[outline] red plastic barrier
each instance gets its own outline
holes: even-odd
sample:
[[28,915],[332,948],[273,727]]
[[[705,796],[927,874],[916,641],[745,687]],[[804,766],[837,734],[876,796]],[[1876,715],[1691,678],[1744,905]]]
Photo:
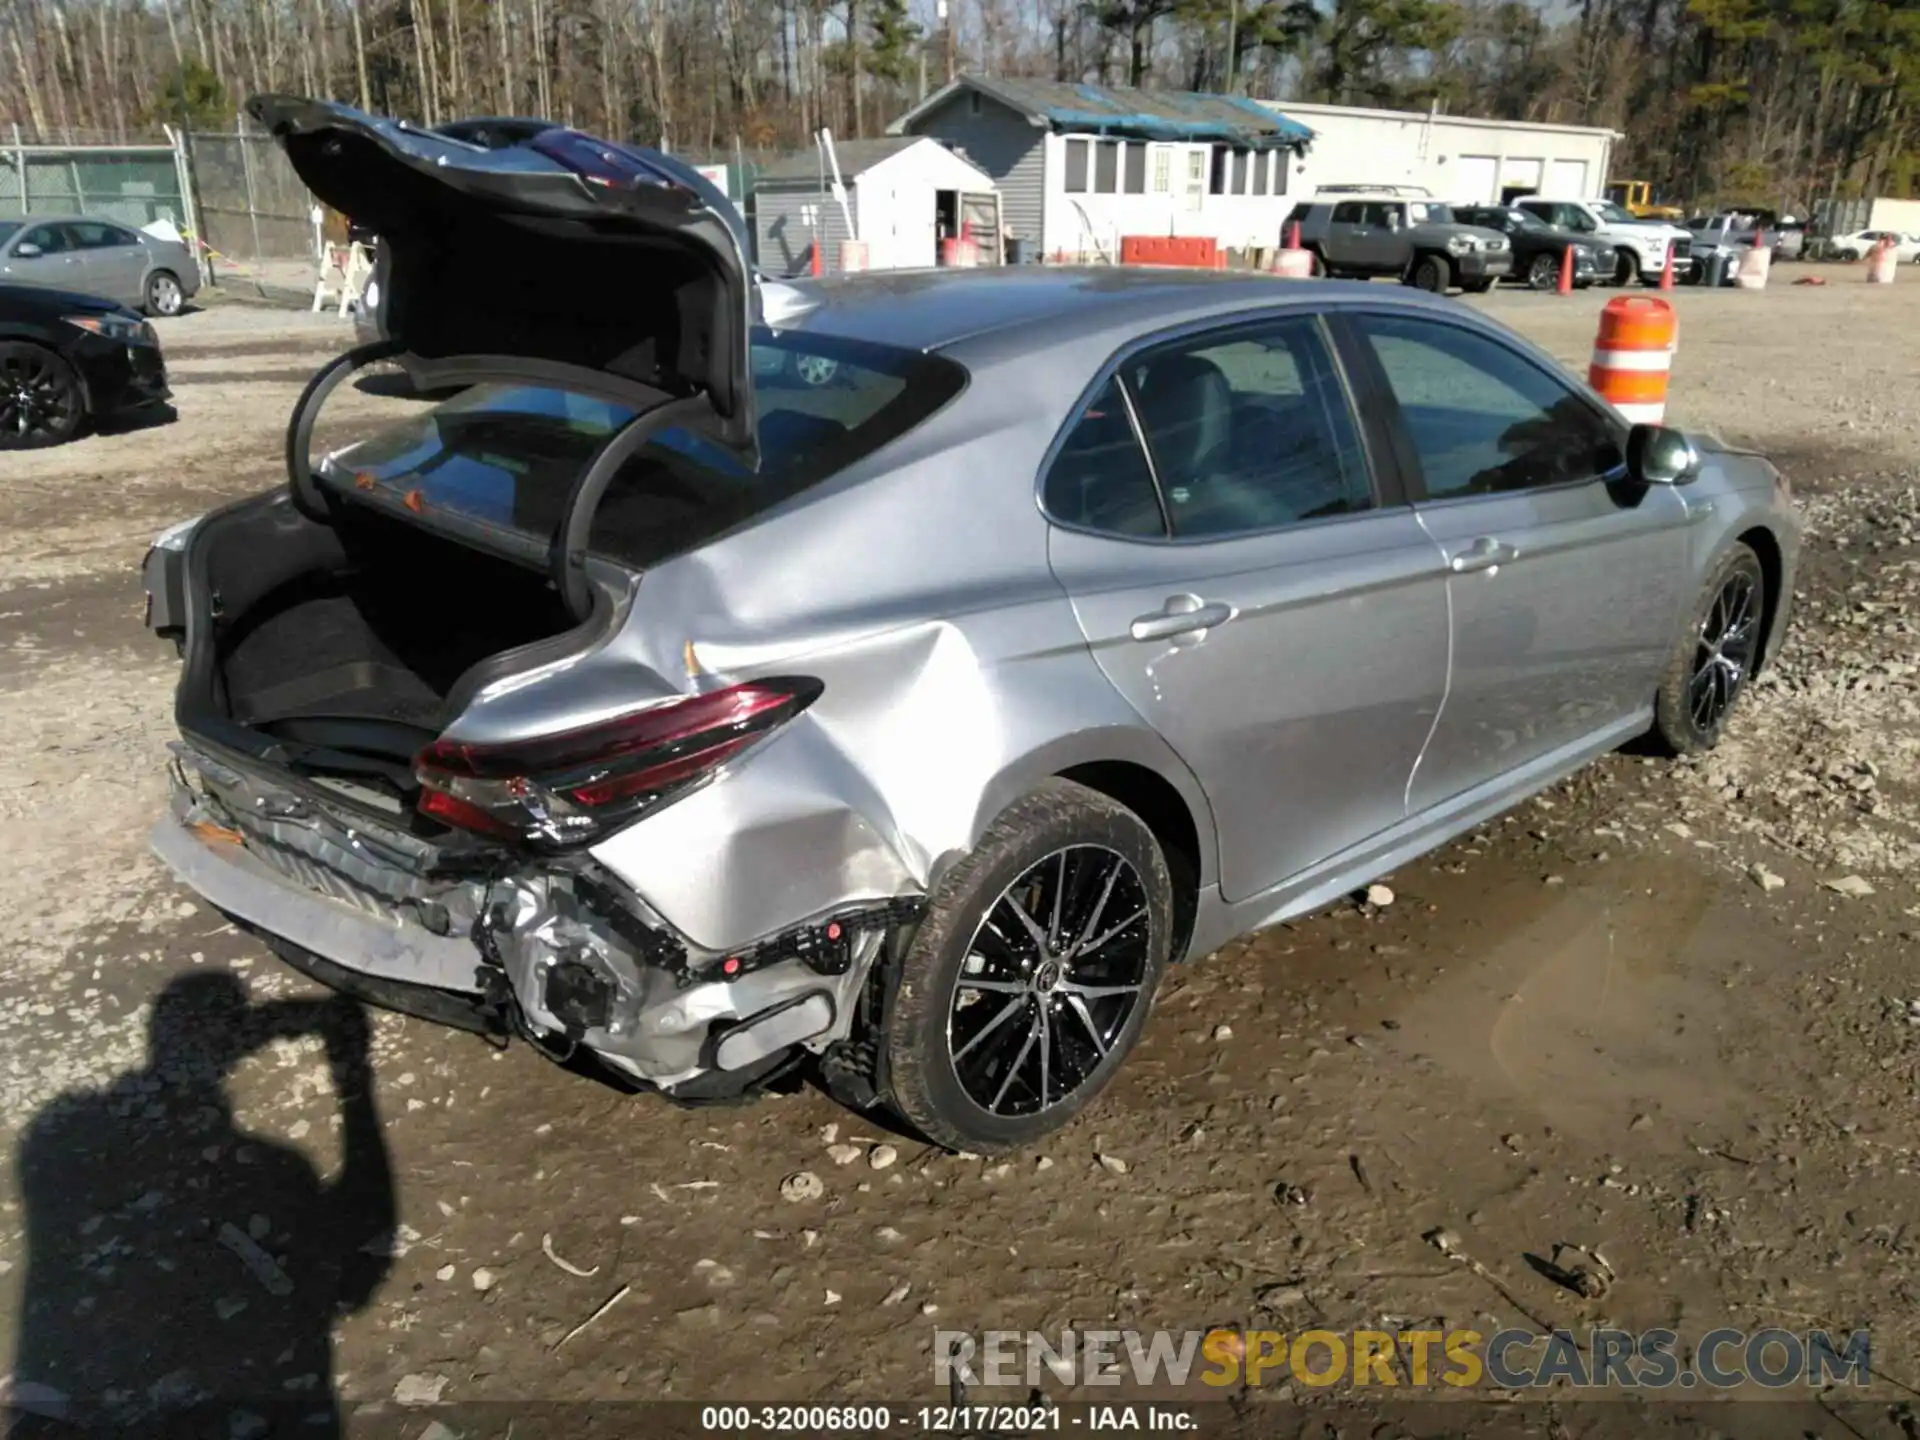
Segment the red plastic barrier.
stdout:
[[1214,237],[1146,236],[1122,236],[1121,243],[1121,263],[1131,265],[1154,265],[1214,269],[1222,265],[1222,253]]

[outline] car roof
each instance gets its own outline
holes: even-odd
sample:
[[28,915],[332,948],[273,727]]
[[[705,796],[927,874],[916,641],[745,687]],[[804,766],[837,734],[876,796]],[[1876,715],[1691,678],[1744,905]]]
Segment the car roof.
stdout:
[[792,322],[796,329],[922,351],[996,347],[1011,339],[1027,340],[1038,350],[1124,333],[1143,334],[1241,311],[1281,304],[1337,303],[1358,298],[1408,306],[1453,305],[1416,292],[1357,286],[1354,282],[1284,278],[1257,273],[1146,267],[999,266],[862,273],[790,284],[802,312]]

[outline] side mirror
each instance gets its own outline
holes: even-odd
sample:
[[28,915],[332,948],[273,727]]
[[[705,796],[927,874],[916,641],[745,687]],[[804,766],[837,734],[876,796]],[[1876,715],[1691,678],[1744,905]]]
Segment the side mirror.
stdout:
[[35,258],[41,256],[43,252],[40,246],[29,242],[23,242],[15,247],[14,254],[15,258],[26,259]]
[[1626,465],[1630,477],[1641,484],[1678,486],[1691,482],[1698,473],[1700,458],[1691,441],[1680,431],[1653,424],[1636,424],[1629,433],[1626,449]]

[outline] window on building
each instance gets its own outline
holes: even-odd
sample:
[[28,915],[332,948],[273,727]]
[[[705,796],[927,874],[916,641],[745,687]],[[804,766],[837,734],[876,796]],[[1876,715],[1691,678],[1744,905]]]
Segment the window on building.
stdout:
[[1065,159],[1064,188],[1066,192],[1074,194],[1087,193],[1089,186],[1089,140],[1069,138],[1065,142]]
[[1236,149],[1233,153],[1233,168],[1232,193],[1239,195],[1247,195],[1249,188],[1250,153],[1243,149]]
[[1271,152],[1255,152],[1252,156],[1252,170],[1251,193],[1257,196],[1268,195],[1272,156]]
[[1229,147],[1216,146],[1211,149],[1211,174],[1209,187],[1210,193],[1217,195],[1230,193],[1229,187],[1232,153]]
[[1130,194],[1146,194],[1147,162],[1147,145],[1136,142],[1126,144],[1123,168],[1124,192]]
[[1167,146],[1152,146],[1152,191],[1156,194],[1165,194],[1171,191],[1171,170],[1172,152]]
[[1290,150],[1280,150],[1273,153],[1274,173],[1273,194],[1283,196],[1288,193],[1292,154]]
[[1096,144],[1094,160],[1095,168],[1093,190],[1099,194],[1118,194],[1119,146],[1116,142],[1103,141]]

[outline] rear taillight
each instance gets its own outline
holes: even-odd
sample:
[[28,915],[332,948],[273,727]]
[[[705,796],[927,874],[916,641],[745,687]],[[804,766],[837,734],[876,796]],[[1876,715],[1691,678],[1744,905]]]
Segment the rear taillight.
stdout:
[[418,804],[421,813],[453,826],[491,836],[562,846],[589,842],[706,782],[726,763],[809,706],[823,688],[812,678],[780,678],[743,683],[708,693],[663,702],[587,727],[500,745],[436,741],[417,755],[414,770],[422,789]]

